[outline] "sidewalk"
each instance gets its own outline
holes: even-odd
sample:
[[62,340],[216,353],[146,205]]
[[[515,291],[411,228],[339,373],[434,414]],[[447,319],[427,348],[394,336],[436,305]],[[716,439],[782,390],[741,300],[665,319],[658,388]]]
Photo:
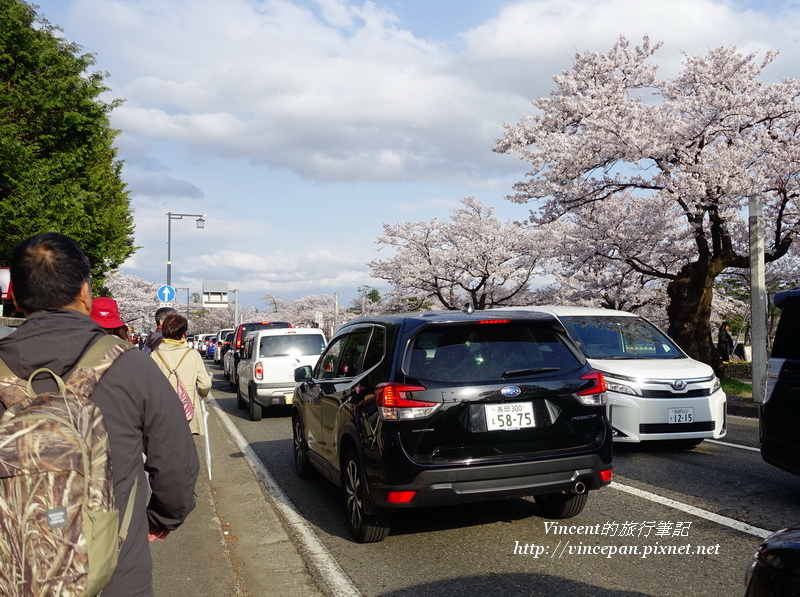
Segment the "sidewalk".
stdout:
[[203,437],[195,436],[201,467],[196,489],[197,506],[184,524],[164,541],[151,544],[154,566],[153,584],[156,596],[177,595],[192,595],[196,597],[258,597],[262,596],[319,597],[325,594],[317,585],[295,543],[289,535],[270,497],[265,492],[246,460],[220,423],[217,410],[211,406],[208,420],[212,449],[212,480],[208,481]]

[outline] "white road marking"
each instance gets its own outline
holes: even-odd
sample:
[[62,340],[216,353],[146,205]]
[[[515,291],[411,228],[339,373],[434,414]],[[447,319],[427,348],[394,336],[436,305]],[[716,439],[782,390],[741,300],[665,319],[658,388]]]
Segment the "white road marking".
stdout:
[[361,594],[332,555],[317,537],[305,519],[301,517],[291,501],[279,486],[226,413],[214,399],[212,399],[222,422],[234,442],[246,458],[254,472],[266,489],[278,511],[294,532],[296,537],[310,557],[311,561],[334,595],[340,596],[360,597]]
[[611,483],[610,487],[653,502],[657,503],[697,516],[724,526],[756,536],[760,538],[766,538],[775,532],[750,525],[746,523],[724,516],[650,492],[642,490],[615,481]]
[[711,443],[729,447],[737,448],[750,451],[760,452],[760,449],[753,447],[740,445],[711,439],[706,439],[703,443]]

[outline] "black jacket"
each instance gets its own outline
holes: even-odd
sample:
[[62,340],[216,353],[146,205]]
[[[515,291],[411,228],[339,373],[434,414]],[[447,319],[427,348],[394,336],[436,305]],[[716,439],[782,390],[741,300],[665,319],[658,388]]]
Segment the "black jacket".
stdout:
[[159,327],[151,333],[145,341],[141,349],[145,354],[149,354],[156,351],[163,339],[163,335],[161,327]]
[[[130,350],[121,356],[102,377],[91,398],[101,410],[108,430],[117,507],[123,512],[135,477],[140,476],[135,511],[127,539],[122,548],[117,570],[103,592],[104,597],[151,595],[152,565],[148,542],[148,521],[163,530],[175,530],[195,507],[194,489],[199,467],[197,452],[180,403],[166,378],[150,357],[136,350]],[[62,376],[72,368],[88,345],[106,332],[90,318],[74,310],[48,310],[32,314],[11,336],[0,339],[0,356],[18,377],[27,378],[36,368],[47,367]],[[41,376],[42,381],[33,385],[36,392],[56,389],[50,376]],[[152,494],[147,502],[147,486],[143,471],[147,471]]]

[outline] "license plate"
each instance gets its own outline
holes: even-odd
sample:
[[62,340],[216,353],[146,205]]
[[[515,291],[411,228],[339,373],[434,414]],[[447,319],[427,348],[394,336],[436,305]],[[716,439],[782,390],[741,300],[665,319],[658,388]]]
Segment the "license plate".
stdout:
[[530,427],[534,427],[534,418],[533,414],[532,403],[528,402],[520,402],[516,403],[492,404],[484,405],[487,425],[487,430],[510,430]]
[[693,416],[693,408],[668,408],[668,423],[672,424],[675,423],[691,423],[694,421]]
[[285,402],[287,405],[292,403],[293,401],[293,392],[291,393],[285,393]]

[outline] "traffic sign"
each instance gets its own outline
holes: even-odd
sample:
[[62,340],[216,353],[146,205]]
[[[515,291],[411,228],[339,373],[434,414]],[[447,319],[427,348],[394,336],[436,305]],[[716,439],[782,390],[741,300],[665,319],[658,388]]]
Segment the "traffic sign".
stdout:
[[165,302],[172,302],[175,297],[176,293],[175,288],[169,285],[163,285],[158,289],[157,293],[157,297],[160,301]]

